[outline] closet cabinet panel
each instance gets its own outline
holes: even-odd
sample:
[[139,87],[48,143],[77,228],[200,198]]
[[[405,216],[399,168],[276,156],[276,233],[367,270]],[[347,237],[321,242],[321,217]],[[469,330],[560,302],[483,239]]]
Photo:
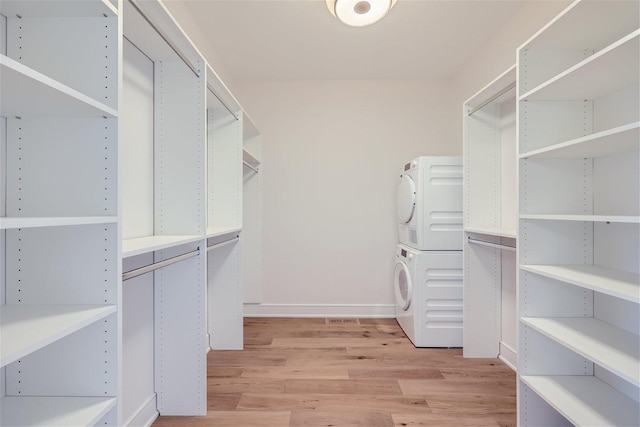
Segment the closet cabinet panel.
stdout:
[[[519,364],[521,368],[518,387],[519,421],[522,426],[570,423],[581,426],[622,426],[639,424],[640,378],[640,265],[640,197],[640,148],[638,144],[640,51],[640,19],[638,2],[612,1],[576,1],[518,50],[520,77],[518,93],[519,183],[520,196],[518,297],[519,303]],[[557,61],[557,51],[567,49],[577,53],[569,63]]]
[[189,68],[181,61],[163,61],[155,62],[155,133],[154,164],[156,177],[155,182],[155,235],[168,235],[203,234],[205,230],[204,206],[205,198],[204,170],[205,166],[205,136],[204,125],[205,85],[204,78],[197,78]]
[[119,270],[113,266],[118,259],[117,249],[118,243],[116,236],[117,228],[115,224],[10,229],[6,231],[7,271],[6,304],[118,304],[117,282]]
[[214,350],[238,350],[243,348],[243,294],[242,247],[244,241],[243,220],[243,115],[240,105],[213,70],[208,66],[207,71],[207,222],[207,308],[209,347]]
[[[154,364],[149,362],[154,360],[154,297],[153,274],[146,274],[128,280],[123,287],[123,294],[122,315],[123,329],[122,338],[123,376],[126,387],[121,396],[123,419],[123,425],[142,425],[157,414],[156,409],[156,397],[154,383]],[[123,270],[128,271],[147,265],[153,264],[153,254],[146,253],[141,255],[123,259]],[[130,378],[136,380],[126,381]]]
[[162,414],[181,415],[205,415],[207,408],[206,377],[206,341],[204,271],[205,251],[197,249],[204,246],[204,241],[155,252],[155,262],[163,261],[185,253],[194,252],[194,256],[154,271],[155,356],[154,361],[158,411]]
[[243,346],[243,304],[241,258],[241,244],[238,240],[229,235],[216,238],[209,238],[208,246],[215,248],[208,251],[207,257],[209,281],[208,286],[208,317],[210,340],[210,347],[214,350],[241,350]]
[[117,109],[118,75],[118,67],[113,65],[118,56],[118,41],[117,34],[118,18],[108,11],[107,17],[61,17],[53,19],[49,17],[33,17],[25,16],[18,18],[14,15],[8,18],[7,56],[68,86],[112,108]]
[[[7,395],[34,396],[117,396],[117,352],[112,349],[117,340],[117,324],[115,315],[110,315],[64,338],[58,340],[38,351],[34,352],[7,366]],[[86,380],[91,377],[93,381]]]
[[231,230],[242,227],[242,120],[233,115],[209,91],[207,113],[207,168],[208,190],[207,222],[208,234],[215,233],[215,230]]
[[10,160],[7,170],[7,215],[19,217],[116,216],[118,144],[118,130],[117,119],[36,119],[26,118],[19,120],[10,117],[7,130],[8,138],[12,143],[8,146],[7,155]]
[[466,101],[463,106],[464,138],[464,244],[464,309],[463,352],[465,357],[498,357],[515,370],[516,364],[516,323],[515,279],[514,275],[517,214],[516,155],[516,96],[515,89],[516,69],[514,65]]
[[121,173],[124,184],[121,189],[122,205],[122,236],[124,240],[153,235],[154,231],[153,217],[154,213],[154,82],[154,63],[147,56],[128,40],[123,40],[123,87],[122,128],[123,139],[130,142],[123,145],[121,159]]
[[243,123],[243,216],[242,222],[243,228],[242,260],[244,303],[253,304],[262,302],[262,283],[261,279],[262,271],[261,241],[262,235],[262,177],[260,168],[262,147],[261,135],[247,114],[244,112]]

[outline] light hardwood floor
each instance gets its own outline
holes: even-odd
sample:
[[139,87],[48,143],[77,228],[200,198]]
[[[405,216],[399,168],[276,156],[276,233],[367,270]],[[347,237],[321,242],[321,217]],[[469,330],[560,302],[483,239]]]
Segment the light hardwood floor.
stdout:
[[205,417],[159,417],[153,427],[216,427],[359,426],[363,427],[406,426],[507,427],[516,425],[516,380],[514,372],[497,359],[464,359],[461,349],[417,349],[408,340],[394,319],[363,319],[347,321],[320,319],[246,318],[245,323],[245,349],[241,351],[211,351],[208,356],[208,411]]

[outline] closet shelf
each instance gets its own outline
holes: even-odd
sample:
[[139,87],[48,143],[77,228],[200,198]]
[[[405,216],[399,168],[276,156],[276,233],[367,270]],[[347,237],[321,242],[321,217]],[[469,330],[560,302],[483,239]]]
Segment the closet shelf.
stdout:
[[639,425],[638,403],[593,376],[520,376],[522,381],[572,423],[577,426],[597,426],[601,427],[620,426],[635,426]]
[[118,16],[117,8],[108,0],[86,0],[82,1],[74,0],[32,0],[28,1],[20,0],[3,0],[0,4],[0,13],[8,17],[21,16],[22,18],[33,17],[100,17],[104,16],[109,17]]
[[638,141],[640,138],[640,122],[633,123],[599,132],[593,134],[522,154],[518,157],[522,159],[531,158],[590,158],[601,157],[621,153],[639,150]]
[[142,254],[156,251],[194,242],[205,239],[200,235],[163,235],[159,236],[148,236],[122,240],[122,257],[126,258]]
[[71,334],[87,326],[116,312],[116,306],[112,305],[32,305],[8,304],[0,306],[0,328],[2,339],[2,347],[0,351],[0,366],[4,366],[17,360],[53,342]]
[[62,117],[91,118],[110,118],[117,117],[117,111],[69,87],[18,62],[4,55],[0,55],[0,73],[2,77],[0,81],[0,91],[2,95],[0,106],[0,115],[7,117],[47,117],[51,118]]
[[260,161],[255,157],[248,151],[245,149],[243,149],[243,162],[247,164],[252,167],[256,168],[260,165]]
[[[484,105],[501,99],[508,93],[512,90],[505,91],[505,88],[509,88],[514,84],[516,71],[516,65],[513,65],[499,76],[492,81],[466,101],[465,104],[467,111],[471,111]],[[501,96],[495,98],[497,94],[501,94]]]
[[640,385],[640,341],[639,336],[623,330],[595,318],[575,318],[569,317],[541,318],[522,317],[521,322],[566,347],[628,381],[636,386]]
[[[637,30],[607,47],[524,94],[519,99],[523,101],[550,100],[578,100],[599,98],[605,94],[614,92],[639,81],[639,66],[636,60],[638,50],[640,50],[640,30]],[[616,76],[613,78],[602,78],[602,76]]]
[[32,228],[41,227],[64,226],[89,225],[100,224],[108,224],[117,223],[118,218],[114,216],[90,216],[86,217],[0,217],[0,229]]
[[584,1],[571,5],[555,19],[533,36],[523,48],[541,50],[581,50],[587,48],[597,48],[605,45],[607,40],[615,40],[637,28],[639,9],[638,2],[600,2]]
[[206,237],[209,238],[216,237],[239,232],[242,230],[242,227],[236,226],[234,227],[209,227],[207,228]]
[[93,426],[111,410],[117,403],[117,398],[101,397],[15,397],[7,396],[0,399],[0,425],[20,427],[37,425],[50,427],[75,426]]
[[520,215],[520,219],[537,220],[550,220],[573,221],[601,222],[624,223],[640,223],[640,216],[602,215],[583,215],[561,214],[524,214]]
[[640,275],[593,265],[521,265],[520,269],[542,276],[558,280],[588,289],[636,303],[640,303]]
[[516,230],[500,229],[494,228],[472,227],[465,227],[463,231],[470,233],[475,233],[482,234],[490,236],[502,237],[511,238],[515,239],[517,237]]

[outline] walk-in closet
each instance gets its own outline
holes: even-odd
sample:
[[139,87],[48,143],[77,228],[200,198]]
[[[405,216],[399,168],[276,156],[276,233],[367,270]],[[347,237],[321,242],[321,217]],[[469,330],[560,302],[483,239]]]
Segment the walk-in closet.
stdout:
[[0,427],[175,427],[430,426],[473,427],[640,426],[640,0],[477,1],[343,0],[0,0]]

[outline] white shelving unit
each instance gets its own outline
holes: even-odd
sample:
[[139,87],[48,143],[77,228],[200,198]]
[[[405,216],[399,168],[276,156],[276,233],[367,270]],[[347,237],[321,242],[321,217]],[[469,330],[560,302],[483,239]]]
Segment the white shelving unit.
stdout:
[[205,61],[161,2],[126,1],[124,8],[124,58],[123,81],[124,93],[122,169],[123,229],[122,251],[124,276],[123,291],[123,327],[124,379],[122,424],[127,425],[148,425],[159,413],[163,415],[204,415],[206,411],[206,308],[205,298],[206,256],[204,251],[206,226],[205,213],[205,171],[206,163],[205,116]]
[[630,426],[640,424],[640,264],[640,209],[639,92],[640,12],[638,2],[612,1],[576,1],[518,49],[519,244],[518,251],[519,351],[518,416],[520,425]]
[[242,247],[244,243],[244,235],[242,219],[243,205],[242,165],[243,157],[243,113],[240,105],[216,74],[213,69],[207,68],[207,225],[207,290],[209,347],[214,350],[237,350],[243,348],[242,261]]
[[259,304],[262,300],[262,267],[261,243],[262,231],[262,176],[260,171],[262,143],[260,133],[248,115],[244,112],[243,123],[243,235],[242,255],[244,299],[244,304]]
[[[241,267],[243,110],[160,1],[70,0],[25,1],[3,0],[0,6],[0,271],[0,426],[94,426],[149,425],[157,415],[204,415],[207,407],[206,352],[209,345],[207,317],[218,347],[242,348],[242,274]],[[233,113],[219,114],[217,102]],[[207,310],[207,282],[212,290]]]
[[120,358],[121,278],[119,244],[118,170],[119,86],[121,19],[119,8],[107,1],[89,0],[81,3],[60,1],[37,2],[3,1],[0,5],[0,47],[0,153],[0,263],[3,273],[0,278],[0,425],[107,425],[119,425],[121,374]]
[[514,65],[466,101],[463,106],[464,138],[464,244],[464,299],[463,352],[465,357],[498,357],[514,369],[516,365],[516,323],[515,272],[516,268],[515,251],[517,215],[516,190],[516,96],[515,91],[516,69]]

